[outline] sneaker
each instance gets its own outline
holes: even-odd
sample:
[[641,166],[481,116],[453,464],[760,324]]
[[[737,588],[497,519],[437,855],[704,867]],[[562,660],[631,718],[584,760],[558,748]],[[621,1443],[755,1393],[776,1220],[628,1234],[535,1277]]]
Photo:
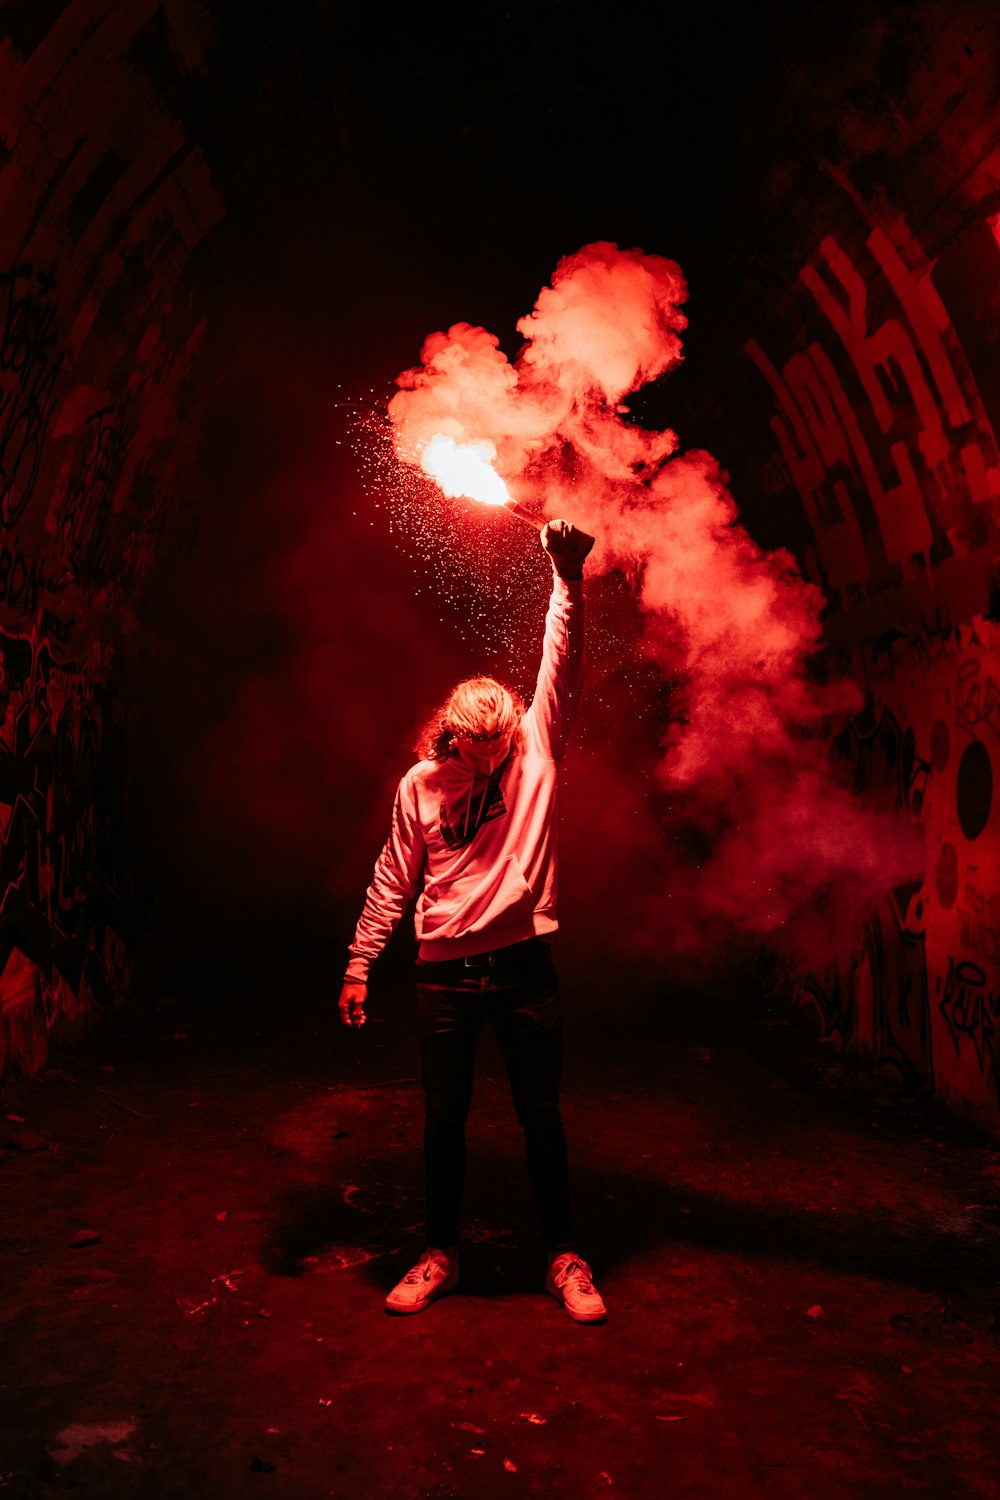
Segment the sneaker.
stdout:
[[546,1290],[563,1304],[568,1314],[576,1321],[584,1323],[598,1323],[606,1321],[607,1314],[605,1304],[593,1284],[590,1266],[571,1251],[550,1255],[546,1286]]
[[426,1249],[414,1267],[409,1270],[386,1297],[385,1310],[393,1314],[410,1314],[422,1311],[435,1299],[455,1289],[458,1284],[458,1259],[457,1250],[451,1253],[437,1249]]

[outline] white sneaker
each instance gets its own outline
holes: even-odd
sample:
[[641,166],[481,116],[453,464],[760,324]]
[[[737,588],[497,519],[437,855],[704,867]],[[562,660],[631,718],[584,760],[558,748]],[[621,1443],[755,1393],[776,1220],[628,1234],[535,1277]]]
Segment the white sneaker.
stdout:
[[386,1297],[385,1310],[393,1314],[410,1314],[422,1311],[435,1299],[455,1289],[458,1284],[458,1253],[431,1248],[424,1251],[416,1265],[409,1270]]
[[605,1304],[593,1284],[590,1266],[572,1252],[563,1252],[558,1254],[550,1253],[546,1290],[563,1304],[568,1314],[576,1321],[583,1323],[599,1323],[605,1321],[607,1314]]

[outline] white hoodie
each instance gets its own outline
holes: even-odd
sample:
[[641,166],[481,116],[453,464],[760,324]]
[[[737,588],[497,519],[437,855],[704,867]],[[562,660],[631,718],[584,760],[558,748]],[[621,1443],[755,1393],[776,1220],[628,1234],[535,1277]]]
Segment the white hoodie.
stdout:
[[365,983],[370,967],[418,890],[414,920],[420,959],[430,961],[464,957],[557,930],[557,768],[579,705],[583,681],[583,585],[555,577],[545,627],[543,650],[533,701],[523,717],[524,749],[511,755],[492,779],[475,775],[453,752],[445,761],[421,760],[402,777],[395,799],[390,835],[378,859],[352,945],[345,979]]

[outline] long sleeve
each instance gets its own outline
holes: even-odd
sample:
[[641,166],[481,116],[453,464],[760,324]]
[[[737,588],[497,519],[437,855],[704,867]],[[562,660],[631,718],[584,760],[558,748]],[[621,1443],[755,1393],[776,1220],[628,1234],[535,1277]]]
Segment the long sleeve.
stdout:
[[539,749],[553,760],[559,760],[570,735],[582,695],[584,672],[584,598],[582,581],[563,579],[555,574],[545,625],[542,657],[530,712],[537,736]]
[[394,804],[390,834],[376,863],[373,877],[349,952],[351,956],[344,978],[366,983],[371,964],[378,956],[419,888],[425,855],[425,840],[418,816],[415,796],[411,778],[407,776],[399,783]]

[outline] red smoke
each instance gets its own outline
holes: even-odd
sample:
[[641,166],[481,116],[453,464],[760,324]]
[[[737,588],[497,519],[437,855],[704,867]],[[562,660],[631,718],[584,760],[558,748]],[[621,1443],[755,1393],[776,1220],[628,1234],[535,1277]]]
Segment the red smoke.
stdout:
[[[488,331],[461,323],[426,340],[420,366],[403,374],[389,408],[397,455],[410,462],[436,433],[495,446],[496,467],[514,496],[550,517],[564,514],[599,538],[589,571],[622,570],[633,580],[643,615],[642,649],[674,686],[670,719],[663,727],[656,776],[661,794],[650,799],[646,817],[658,823],[658,877],[632,892],[629,940],[660,948],[666,932],[673,946],[703,946],[707,923],[721,919],[752,936],[801,922],[818,903],[854,906],[866,894],[911,875],[921,856],[909,831],[863,810],[836,778],[827,751],[830,732],[860,700],[852,683],[819,683],[822,594],[802,578],[789,552],[764,552],[737,522],[738,511],[713,458],[705,452],[678,453],[675,433],[644,430],[631,421],[623,399],[680,363],[686,285],[674,262],[601,242],[563,259],[529,315],[516,325],[527,341],[512,364]],[[588,796],[623,801],[611,746],[591,772]],[[672,852],[679,826],[687,831],[684,854]],[[641,838],[643,868],[649,869],[651,839]]]

